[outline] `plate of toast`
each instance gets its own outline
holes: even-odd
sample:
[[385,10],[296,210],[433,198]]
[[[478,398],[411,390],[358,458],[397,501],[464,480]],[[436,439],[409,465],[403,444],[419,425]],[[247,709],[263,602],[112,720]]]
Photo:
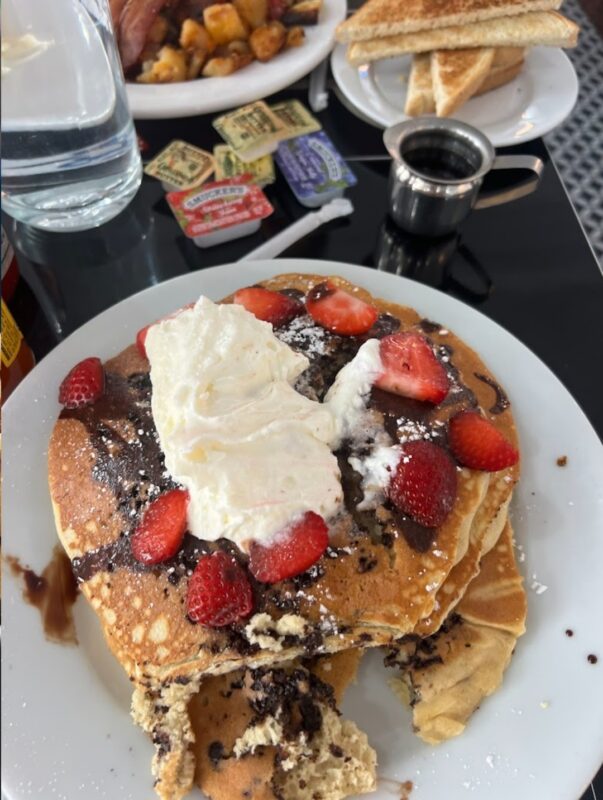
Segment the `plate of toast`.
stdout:
[[369,122],[384,127],[414,116],[434,114],[440,117],[454,116],[482,130],[496,146],[514,145],[544,135],[563,121],[571,111],[577,99],[578,83],[574,67],[561,49],[577,46],[578,25],[558,13],[559,0],[538,0],[526,3],[508,2],[493,4],[485,0],[475,0],[462,6],[425,3],[396,4],[388,0],[370,0],[338,27],[337,38],[340,43],[332,54],[331,65],[336,83],[346,103]]
[[598,766],[603,738],[599,657],[603,654],[599,577],[603,564],[600,442],[574,400],[544,364],[514,337],[476,311],[431,288],[390,274],[334,262],[279,260],[247,263],[244,274],[228,265],[177,278],[129,298],[89,322],[54,350],[17,389],[4,408],[5,506],[4,562],[30,569],[30,589],[58,546],[70,565],[81,595],[73,607],[78,646],[62,647],[45,639],[37,612],[23,602],[20,584],[10,570],[4,579],[3,789],[9,800],[56,794],[73,800],[115,797],[132,800],[196,799],[335,800],[357,796],[445,800],[472,790],[496,800],[538,792],[551,800],[575,800]]

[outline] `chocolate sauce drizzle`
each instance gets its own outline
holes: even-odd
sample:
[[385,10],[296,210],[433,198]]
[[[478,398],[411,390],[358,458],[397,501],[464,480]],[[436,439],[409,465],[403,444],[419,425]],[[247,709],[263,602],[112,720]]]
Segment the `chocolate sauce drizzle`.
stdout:
[[492,388],[495,394],[496,400],[493,406],[488,409],[490,413],[495,415],[503,413],[506,409],[510,407],[510,402],[506,394],[500,385],[495,381],[489,377],[480,373],[474,372],[474,376],[478,379]]
[[[116,541],[74,559],[72,566],[78,582],[86,581],[98,572],[125,569],[137,572],[167,573],[171,583],[177,584],[183,576],[191,573],[201,555],[217,548],[228,550],[240,561],[246,561],[244,556],[230,541],[205,542],[187,533],[180,550],[174,558],[151,567],[144,566],[133,557],[130,546],[130,536],[139,520],[141,511],[152,498],[176,486],[167,473],[151,411],[151,381],[148,373],[140,372],[126,378],[113,373],[107,373],[105,394],[93,406],[63,411],[62,416],[79,420],[85,427],[96,456],[92,470],[94,479],[106,486],[116,499],[122,528]],[[296,388],[313,399],[322,400],[342,367],[353,359],[362,343],[368,338],[380,338],[400,328],[400,321],[388,314],[381,314],[371,330],[365,337],[340,336],[321,329],[324,341],[324,352],[317,352],[311,345],[311,337],[297,337],[289,346],[309,357],[310,364],[298,381]],[[436,530],[419,525],[390,507],[393,521],[386,530],[377,522],[374,513],[360,511],[357,507],[363,496],[359,477],[348,464],[349,448],[345,445],[337,454],[341,471],[346,506],[360,530],[375,540],[391,546],[393,536],[402,533],[412,548],[420,552],[426,552],[434,541]],[[432,436],[443,446],[447,447],[445,426],[435,427],[435,410],[432,405],[373,389],[368,406],[382,412],[386,429],[393,442],[397,442],[399,426],[405,421],[419,422],[429,427]],[[319,565],[279,588],[254,585],[258,611],[270,603],[284,610],[293,610],[295,605],[288,598],[319,580],[325,570]],[[440,344],[439,351],[453,388],[442,405],[475,406],[477,402],[473,392],[460,381],[458,371],[451,362],[452,348]],[[429,332],[440,328],[438,324],[423,320],[419,325]],[[368,566],[359,563],[360,572]],[[242,642],[232,642],[239,648]]]

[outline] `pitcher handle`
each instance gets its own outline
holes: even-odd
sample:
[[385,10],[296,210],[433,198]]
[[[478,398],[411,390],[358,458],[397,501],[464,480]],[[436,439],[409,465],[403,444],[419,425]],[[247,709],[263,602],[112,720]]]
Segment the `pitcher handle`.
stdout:
[[508,187],[494,191],[481,193],[481,191],[473,209],[484,209],[509,202],[531,194],[537,188],[545,164],[539,157],[527,155],[504,155],[495,157],[491,170],[499,170],[518,169],[527,170],[533,174],[520,182]]

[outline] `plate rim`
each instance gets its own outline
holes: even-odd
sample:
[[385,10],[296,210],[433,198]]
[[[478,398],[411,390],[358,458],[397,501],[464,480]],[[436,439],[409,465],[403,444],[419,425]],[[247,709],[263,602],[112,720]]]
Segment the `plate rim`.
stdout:
[[[571,83],[565,95],[567,102],[557,111],[549,116],[549,121],[532,130],[527,130],[520,136],[512,138],[490,134],[487,129],[481,128],[496,147],[504,147],[518,145],[546,135],[560,125],[574,110],[579,95],[579,79],[572,61],[562,48],[540,46],[529,48],[533,51],[547,50],[554,53],[553,57],[558,60],[558,69],[563,70],[566,77]],[[401,112],[399,119],[389,121],[368,101],[360,107],[357,102],[355,87],[356,82],[365,97],[358,74],[359,67],[353,67],[345,60],[345,44],[336,43],[330,58],[331,71],[338,90],[345,99],[350,110],[364,120],[382,129],[399,122],[412,119]],[[471,98],[475,101],[483,98]],[[348,74],[353,77],[347,78]]]
[[[300,55],[307,53],[308,59],[299,58],[295,60],[293,68],[281,75],[277,56],[267,64],[253,63],[250,67],[269,69],[272,80],[268,92],[264,87],[266,83],[265,73],[253,75],[250,82],[248,67],[223,78],[206,78],[172,84],[153,84],[148,86],[130,82],[126,82],[126,92],[132,116],[136,120],[183,118],[217,112],[248,104],[285,89],[312,71],[320,62],[329,57],[333,48],[336,26],[346,18],[347,0],[325,0],[320,13],[327,16],[316,25],[305,28],[312,33],[319,31],[321,35],[317,42],[306,41],[297,51]],[[203,87],[209,81],[228,81],[226,92],[217,90],[210,98],[203,101]],[[153,98],[153,94],[166,95],[168,111],[157,105],[161,100]],[[173,86],[184,87],[184,99],[177,100],[178,93],[174,91]]]
[[[236,271],[236,267],[242,267],[241,262],[216,266],[175,277],[154,286],[148,287],[126,298],[105,310],[81,326],[49,353],[6,401],[3,411],[12,417],[18,407],[21,396],[25,397],[29,387],[33,385],[34,373],[38,377],[47,372],[51,375],[55,362],[59,362],[75,342],[85,341],[91,328],[98,325],[101,318],[110,312],[117,313],[123,318],[125,310],[132,302],[145,307],[144,299],[151,294],[159,295],[169,283],[172,290],[178,283],[196,285],[200,293],[203,289],[204,276],[231,270],[233,284],[241,285],[241,273]],[[403,284],[410,285],[416,296],[409,297],[409,305],[429,305],[429,299],[434,296],[453,309],[457,306],[458,312],[468,316],[467,323],[471,323],[471,318],[479,318],[514,340],[515,344],[537,360],[557,386],[566,395],[581,419],[581,425],[585,422],[591,434],[598,441],[599,435],[577,402],[561,381],[542,359],[510,331],[480,311],[452,296],[407,278],[387,273],[379,273],[389,281],[401,278]],[[254,269],[265,270],[267,276],[281,272],[315,272],[321,274],[335,274],[342,268],[357,274],[349,279],[357,281],[371,289],[371,277],[380,272],[368,267],[343,262],[306,259],[270,259],[247,263],[254,265]],[[9,789],[9,767],[2,773],[2,786],[13,800],[25,798],[26,794],[19,792],[15,782]],[[603,725],[598,736],[603,740]],[[118,334],[124,335],[121,326]],[[130,327],[126,319],[126,328]]]

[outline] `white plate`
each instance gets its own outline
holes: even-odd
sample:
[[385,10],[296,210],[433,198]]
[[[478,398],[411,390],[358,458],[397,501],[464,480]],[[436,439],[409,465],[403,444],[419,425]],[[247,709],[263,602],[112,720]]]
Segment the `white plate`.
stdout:
[[[517,77],[507,85],[470,100],[460,108],[455,117],[478,128],[498,147],[519,144],[544,135],[561,123],[572,110],[578,96],[578,81],[573,65],[563,51],[557,48],[535,47],[528,51],[523,69]],[[409,118],[403,113],[412,56],[382,60],[370,66],[353,67],[347,62],[345,45],[338,45],[331,56],[331,67],[336,82],[345,100],[367,120],[380,127],[386,127]]]
[[319,24],[305,27],[306,39],[302,45],[279,54],[267,63],[255,62],[229,76],[217,78],[205,78],[173,84],[127,84],[128,100],[134,119],[159,119],[191,116],[226,110],[266,97],[289,86],[307,74],[329,55],[333,45],[335,27],[346,17],[346,0],[325,0],[320,12]]
[[[4,487],[4,551],[40,570],[47,562],[56,539],[46,483],[46,444],[58,412],[57,386],[74,362],[93,354],[108,358],[133,340],[138,328],[203,293],[215,299],[277,272],[302,271],[339,274],[385,298],[414,306],[419,312],[451,328],[479,350],[511,396],[523,448],[523,477],[512,504],[515,531],[528,556],[522,565],[529,587],[533,574],[549,589],[539,596],[529,590],[528,632],[521,640],[500,692],[483,703],[462,737],[433,749],[412,735],[409,715],[384,684],[387,676],[376,654],[365,658],[359,683],[351,689],[343,708],[366,730],[379,754],[379,776],[415,782],[412,800],[450,800],[471,795],[496,800],[535,798],[539,800],[576,800],[596,769],[603,753],[603,608],[601,586],[603,563],[603,452],[596,435],[574,400],[544,364],[512,335],[470,307],[418,283],[366,268],[323,262],[284,260],[238,264],[208,269],[172,280],[133,296],[93,319],[48,355],[16,391],[3,409]],[[153,796],[150,772],[151,744],[129,719],[129,684],[103,643],[97,619],[81,599],[75,604],[79,647],[62,647],[45,642],[37,612],[23,603],[17,581],[7,573],[3,578],[3,788],[10,800],[62,798],[66,800],[149,800]],[[375,800],[392,799],[391,784],[382,783]],[[559,455],[568,455],[568,465],[562,469],[554,463]],[[586,662],[589,652],[602,658],[596,667]],[[572,639],[564,635],[566,627],[576,631]]]

